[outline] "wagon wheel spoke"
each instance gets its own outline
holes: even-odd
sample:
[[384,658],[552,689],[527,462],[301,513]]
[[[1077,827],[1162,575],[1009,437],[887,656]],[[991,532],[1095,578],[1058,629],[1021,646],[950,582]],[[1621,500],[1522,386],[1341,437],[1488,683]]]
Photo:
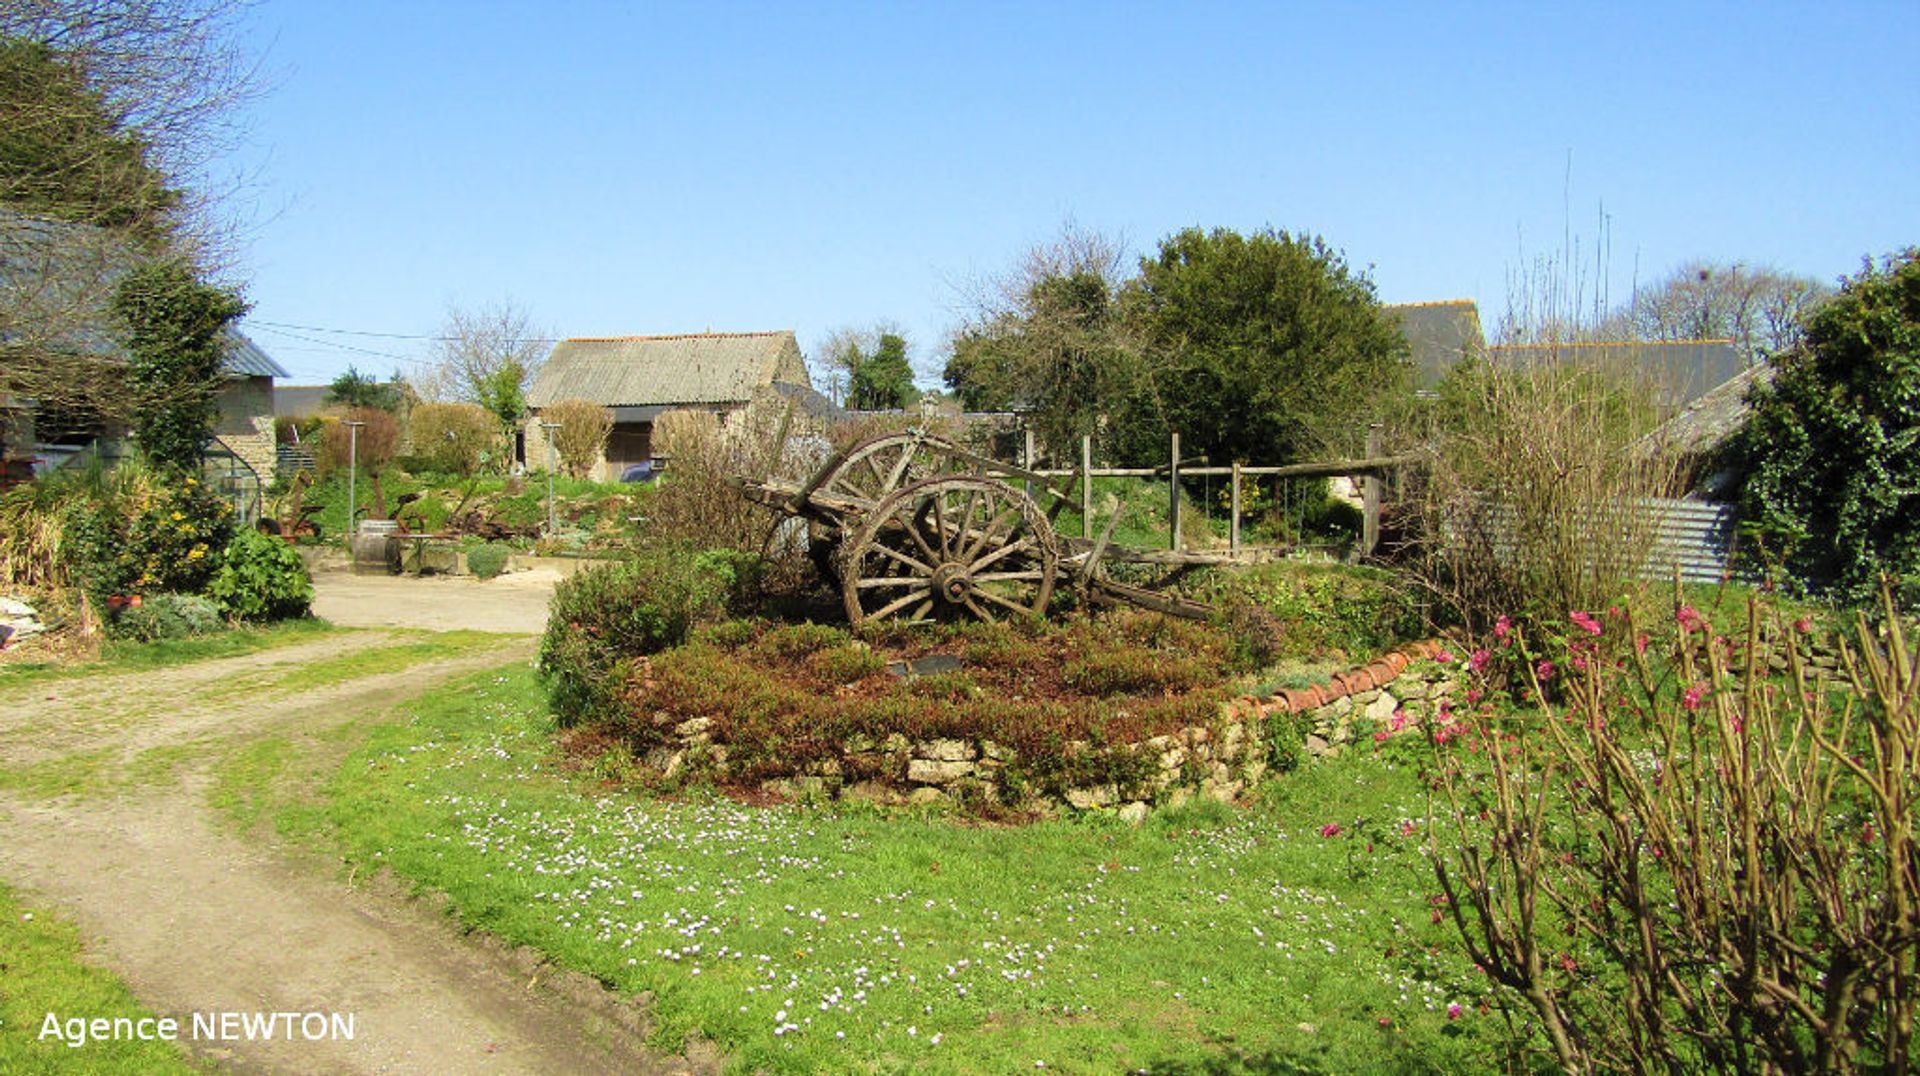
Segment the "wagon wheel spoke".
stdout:
[[917,576],[876,576],[862,577],[855,581],[855,586],[862,589],[889,587],[916,586],[924,589],[927,585],[927,577]]
[[909,556],[884,544],[876,544],[873,548],[877,552],[893,559],[918,574],[930,577],[934,570],[933,567]]
[[996,538],[1003,522],[1012,521],[1012,525],[1008,528],[1005,537],[1010,537],[1019,526],[1021,511],[1017,504],[989,520],[981,532],[980,537],[968,553],[969,559],[977,558]]
[[971,570],[975,578],[983,578],[980,573],[982,569],[1000,560],[1020,552],[1030,551],[1036,547],[1031,538],[1022,538],[1021,540],[1007,544],[973,560]]
[[1020,615],[1029,615],[1037,611],[1029,606],[1023,605],[1001,596],[990,590],[980,589],[973,593],[979,597],[1002,606]]
[[992,573],[974,573],[972,579],[976,582],[996,582],[1037,581],[1044,578],[1044,573],[1038,569]]
[[[943,553],[935,549],[920,532],[913,517],[918,513],[909,513],[898,518],[900,525],[912,541],[932,564],[937,564],[945,559]],[[927,570],[930,574],[934,569],[928,566]]]
[[950,555],[951,547],[948,535],[948,526],[945,513],[945,495],[937,495],[932,498],[932,506],[936,524],[941,556]]
[[[989,623],[996,623],[997,619],[989,610],[975,602],[971,596],[963,600],[964,606],[974,614],[981,621]],[[979,592],[984,596],[984,592]]]
[[884,619],[915,601],[922,601],[931,605],[930,591],[922,588],[907,594],[868,614],[868,618],[876,620]]

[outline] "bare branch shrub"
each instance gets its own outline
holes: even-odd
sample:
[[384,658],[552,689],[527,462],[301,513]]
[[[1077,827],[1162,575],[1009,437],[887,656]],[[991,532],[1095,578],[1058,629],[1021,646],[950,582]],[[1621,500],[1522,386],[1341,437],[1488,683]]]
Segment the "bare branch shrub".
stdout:
[[[397,417],[386,411],[373,408],[357,408],[346,413],[344,421],[329,423],[325,428],[320,450],[316,455],[316,464],[322,476],[347,467],[352,460],[367,477],[374,494],[374,518],[387,518],[381,474],[397,453],[400,442],[400,429]],[[355,438],[347,422],[365,423]]]
[[582,399],[569,399],[556,402],[542,409],[540,414],[542,421],[558,424],[559,428],[552,431],[554,444],[566,474],[576,478],[586,478],[598,460],[614,425],[613,413],[607,407]]
[[756,553],[763,549],[776,522],[771,514],[743,498],[731,481],[735,476],[764,477],[771,472],[781,447],[775,443],[777,431],[739,421],[723,432],[718,417],[709,412],[680,411],[661,414],[653,426],[653,451],[669,460],[647,509],[647,540],[677,543],[701,549],[732,549]]
[[1920,742],[1919,659],[1884,593],[1884,635],[1858,615],[1854,646],[1839,639],[1839,681],[1823,681],[1807,661],[1814,638],[1805,619],[1788,626],[1751,602],[1743,639],[1728,640],[1692,607],[1679,606],[1666,647],[1649,645],[1630,613],[1575,614],[1573,637],[1530,650],[1518,629],[1503,631],[1497,654],[1476,653],[1472,666],[1517,669],[1529,703],[1518,709],[1485,707],[1465,752],[1436,748],[1435,807],[1452,831],[1429,847],[1445,906],[1470,955],[1496,985],[1495,1001],[1543,1035],[1565,1072],[1904,1072],[1910,1069],[1920,973],[1920,849],[1915,830]]
[[1456,369],[1442,386],[1429,464],[1415,492],[1420,575],[1473,634],[1483,634],[1499,615],[1558,617],[1570,609],[1605,607],[1614,601],[1623,582],[1653,566],[1657,521],[1645,499],[1673,495],[1679,487],[1678,463],[1644,437],[1657,421],[1651,386],[1634,372],[1548,352],[1534,360],[1502,364],[1472,363]]

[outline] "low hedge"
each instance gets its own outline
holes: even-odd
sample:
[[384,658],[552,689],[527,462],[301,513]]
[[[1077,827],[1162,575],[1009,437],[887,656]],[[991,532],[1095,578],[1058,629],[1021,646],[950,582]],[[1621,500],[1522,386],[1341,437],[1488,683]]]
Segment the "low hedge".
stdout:
[[682,643],[696,624],[718,618],[741,603],[758,579],[758,565],[754,557],[731,551],[695,551],[670,547],[650,549],[635,559],[582,570],[561,581],[556,588],[540,652],[540,669],[554,715],[561,726],[618,718],[624,673],[633,659]]

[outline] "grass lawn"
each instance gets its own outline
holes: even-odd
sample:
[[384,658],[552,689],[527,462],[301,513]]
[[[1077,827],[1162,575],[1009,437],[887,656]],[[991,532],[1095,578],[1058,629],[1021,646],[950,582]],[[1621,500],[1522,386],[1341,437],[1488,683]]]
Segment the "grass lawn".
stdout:
[[336,849],[359,875],[385,866],[407,881],[446,891],[461,919],[512,942],[529,944],[628,993],[652,992],[662,1046],[676,1048],[695,1030],[720,1043],[737,1071],[1005,1072],[1019,1070],[1201,1072],[1479,1071],[1499,1064],[1506,1029],[1476,1007],[1484,985],[1431,918],[1432,874],[1420,852],[1426,800],[1412,772],[1363,752],[1277,781],[1263,801],[1245,810],[1206,804],[1158,814],[1137,830],[1100,815],[1001,829],[935,816],[886,817],[855,807],[749,807],[718,798],[669,801],[602,789],[556,772],[545,705],[530,669],[512,666],[441,690],[416,702],[405,722],[381,726],[309,799],[277,793],[307,784],[296,751],[269,742],[229,759],[216,775],[215,798],[244,823],[273,821],[284,834]]
[[49,1012],[62,1022],[75,1018],[140,1018],[153,1016],[114,975],[82,961],[79,941],[73,929],[19,904],[5,888],[0,886],[0,1072],[12,1074],[38,1073],[163,1074],[196,1072],[175,1044],[164,1041],[89,1041],[73,1047],[52,1036],[40,1038]]

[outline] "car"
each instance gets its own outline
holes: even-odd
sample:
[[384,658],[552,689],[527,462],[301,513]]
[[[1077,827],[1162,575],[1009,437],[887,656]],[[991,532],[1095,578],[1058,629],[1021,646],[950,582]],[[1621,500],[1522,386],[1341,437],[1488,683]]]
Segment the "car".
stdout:
[[628,466],[621,472],[620,481],[624,483],[644,483],[652,481],[657,477],[659,472],[658,461],[650,459]]

